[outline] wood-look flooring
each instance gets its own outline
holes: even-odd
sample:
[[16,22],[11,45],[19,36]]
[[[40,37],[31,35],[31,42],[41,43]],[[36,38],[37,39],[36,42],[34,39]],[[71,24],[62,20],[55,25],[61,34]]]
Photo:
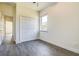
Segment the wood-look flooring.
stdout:
[[41,40],[31,40],[33,41],[29,41],[18,44],[5,44],[3,43],[0,47],[0,56],[79,56],[79,54],[72,52],[69,51],[62,48],[56,46],[48,43]]

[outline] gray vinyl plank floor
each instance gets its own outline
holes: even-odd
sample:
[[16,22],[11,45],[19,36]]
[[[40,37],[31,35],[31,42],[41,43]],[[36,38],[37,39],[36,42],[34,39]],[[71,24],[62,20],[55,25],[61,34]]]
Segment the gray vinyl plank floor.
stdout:
[[79,56],[79,54],[66,50],[62,48],[56,46],[48,43],[41,40],[31,40],[33,41],[29,41],[17,44],[2,44],[0,47],[0,56]]

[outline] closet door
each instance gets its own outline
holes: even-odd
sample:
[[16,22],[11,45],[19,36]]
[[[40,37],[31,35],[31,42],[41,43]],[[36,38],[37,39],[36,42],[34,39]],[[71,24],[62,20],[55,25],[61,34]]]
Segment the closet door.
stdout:
[[35,19],[28,17],[20,17],[20,42],[28,41],[36,39],[36,29],[37,31],[36,25],[37,27],[36,20]]
[[0,11],[0,46],[1,44],[4,39],[4,33],[5,35],[4,30],[4,18],[1,13]]

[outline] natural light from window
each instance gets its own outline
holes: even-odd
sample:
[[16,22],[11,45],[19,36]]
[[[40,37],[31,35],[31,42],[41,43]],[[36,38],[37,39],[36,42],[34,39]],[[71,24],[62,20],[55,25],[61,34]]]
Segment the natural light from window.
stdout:
[[40,22],[40,31],[47,31],[47,22],[48,18],[47,20],[48,16],[46,15],[45,15],[41,17]]

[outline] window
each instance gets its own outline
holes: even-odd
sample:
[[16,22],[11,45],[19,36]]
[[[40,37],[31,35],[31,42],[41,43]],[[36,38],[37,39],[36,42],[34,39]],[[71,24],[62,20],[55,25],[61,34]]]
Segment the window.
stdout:
[[47,22],[48,18],[47,20],[48,16],[49,15],[45,15],[41,17],[40,22],[40,31],[47,31]]

